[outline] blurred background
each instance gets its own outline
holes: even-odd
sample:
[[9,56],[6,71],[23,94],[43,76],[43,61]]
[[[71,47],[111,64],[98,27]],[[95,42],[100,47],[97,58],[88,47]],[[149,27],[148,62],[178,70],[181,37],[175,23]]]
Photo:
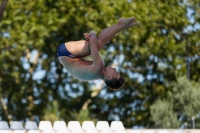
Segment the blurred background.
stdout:
[[[0,121],[5,121],[9,122],[14,121],[35,121],[38,123],[43,120],[52,122],[61,120],[67,122],[73,120],[81,122],[88,120],[95,122],[102,120],[110,122],[113,121],[122,121],[126,128],[200,128],[200,32],[200,0],[94,0],[39,0],[35,1],[25,0],[1,0],[0,19]],[[125,79],[126,82],[124,88],[115,92],[107,88],[101,80],[86,82],[75,79],[71,74],[66,71],[58,60],[56,51],[58,46],[63,42],[74,41],[84,39],[83,33],[94,31],[98,34],[101,30],[118,22],[119,17],[131,17],[135,16],[139,25],[119,32],[112,40],[105,45],[100,54],[106,65],[115,65],[117,69]]]

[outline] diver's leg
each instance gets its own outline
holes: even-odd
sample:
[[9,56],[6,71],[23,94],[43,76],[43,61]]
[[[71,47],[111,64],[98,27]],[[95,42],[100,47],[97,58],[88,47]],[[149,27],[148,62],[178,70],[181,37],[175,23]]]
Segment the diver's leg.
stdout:
[[97,35],[98,43],[98,50],[99,50],[109,41],[119,32],[124,29],[131,27],[137,24],[135,21],[135,18],[133,17],[131,18],[120,18],[117,24],[114,25],[110,27],[106,28],[100,32],[98,36]]
[[[100,50],[107,42],[113,38],[115,34],[116,34],[120,31],[127,28],[131,27],[137,24],[134,17],[130,18],[120,18],[117,24],[115,24],[109,27],[102,30],[97,37],[98,41],[97,46],[98,44],[98,50]],[[90,55],[90,51],[89,40],[88,42],[86,38],[86,40],[82,40],[73,42],[70,42],[66,43],[66,46],[69,51],[75,56],[78,57],[82,57]],[[85,36],[87,36],[86,34]]]

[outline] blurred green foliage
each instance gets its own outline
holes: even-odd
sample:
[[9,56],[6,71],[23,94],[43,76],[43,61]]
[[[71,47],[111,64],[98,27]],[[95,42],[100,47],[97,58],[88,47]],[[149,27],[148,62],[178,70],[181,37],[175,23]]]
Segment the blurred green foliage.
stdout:
[[[168,92],[168,96],[164,99],[158,99],[151,107],[151,113],[153,121],[156,123],[157,127],[162,128],[178,128],[186,122],[191,122],[192,117],[196,118],[194,119],[199,119],[198,116],[200,104],[200,93],[199,88],[200,90],[200,84],[196,82],[189,81],[186,77],[178,77],[177,82],[173,83],[173,87],[171,91]],[[188,127],[192,129],[192,126]],[[177,119],[180,118],[179,120]]]
[[[1,104],[0,115],[3,120],[37,120],[47,119],[47,114],[53,114],[50,110],[54,108],[60,111],[52,116],[52,120],[62,119],[66,121],[75,120],[89,118],[87,114],[81,113],[82,107],[87,100],[91,99],[88,108],[90,119],[96,120],[106,120],[111,121],[119,118],[124,124],[128,128],[135,126],[156,127],[154,116],[150,115],[150,106],[154,104],[158,99],[166,99],[175,85],[171,83],[177,81],[177,77],[186,75],[186,70],[185,57],[186,59],[185,40],[183,33],[184,29],[188,26],[195,26],[199,21],[200,8],[198,0],[173,0],[169,1],[159,0],[146,0],[142,1],[138,0],[122,0],[118,1],[112,0],[64,0],[39,0],[35,1],[22,0],[18,1],[9,1],[0,24],[0,92]],[[67,41],[84,39],[83,33],[93,31],[98,33],[103,29],[116,23],[120,17],[130,17],[135,16],[139,22],[138,26],[121,32],[106,45],[100,53],[106,65],[110,64],[122,57],[122,62],[119,62],[121,75],[126,78],[126,84],[122,90],[114,92],[104,87],[97,96],[93,97],[92,96],[94,82],[85,82],[77,80],[64,70],[61,64],[56,57],[56,51],[59,44]],[[200,54],[199,29],[188,31],[189,37],[189,41],[190,73],[191,81],[199,82],[200,67],[199,58]],[[181,109],[178,106],[176,110],[171,110],[170,114],[173,118],[174,113],[180,113],[174,121],[176,123],[182,113],[188,112],[172,112]],[[162,105],[166,110],[168,106],[172,108],[171,104],[166,103]],[[190,15],[188,11],[194,11]],[[138,78],[138,75],[143,78]],[[116,50],[109,50],[112,48]]]

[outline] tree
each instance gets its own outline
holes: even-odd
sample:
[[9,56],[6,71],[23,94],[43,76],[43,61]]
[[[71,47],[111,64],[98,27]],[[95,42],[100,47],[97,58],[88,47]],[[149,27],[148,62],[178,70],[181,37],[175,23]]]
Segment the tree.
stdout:
[[48,104],[46,109],[44,111],[44,115],[42,119],[43,120],[51,121],[52,125],[55,121],[59,121],[60,120],[60,116],[59,105],[57,101],[52,101],[52,102]]
[[173,110],[173,103],[169,102],[171,101],[166,100],[162,100],[158,99],[151,107],[150,110],[151,108],[151,113],[152,119],[155,123],[156,124],[155,127],[160,128],[179,128],[181,125],[180,121],[179,121],[177,116],[175,112]]
[[190,121],[192,117],[196,116],[197,113],[198,115],[199,110],[200,102],[199,104],[200,96],[200,91],[199,93],[200,84],[196,82],[190,81],[184,77],[179,77],[177,83],[175,82],[172,90],[168,92],[168,97],[165,99],[158,99],[151,107],[151,113],[153,121],[154,121],[159,128],[178,128],[182,125],[187,121]]

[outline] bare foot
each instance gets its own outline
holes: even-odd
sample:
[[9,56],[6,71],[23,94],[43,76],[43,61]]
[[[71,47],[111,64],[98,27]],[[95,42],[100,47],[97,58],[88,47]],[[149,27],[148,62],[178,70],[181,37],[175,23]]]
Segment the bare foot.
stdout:
[[121,24],[126,28],[132,27],[133,26],[138,24],[134,21],[136,21],[135,17],[131,17],[133,18],[120,18],[119,21],[120,25]]

